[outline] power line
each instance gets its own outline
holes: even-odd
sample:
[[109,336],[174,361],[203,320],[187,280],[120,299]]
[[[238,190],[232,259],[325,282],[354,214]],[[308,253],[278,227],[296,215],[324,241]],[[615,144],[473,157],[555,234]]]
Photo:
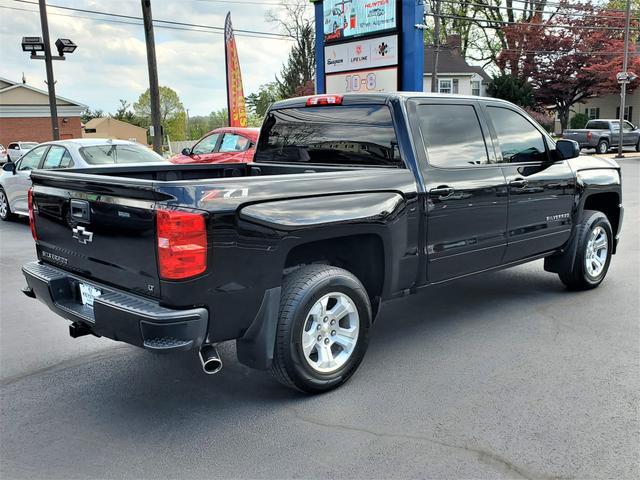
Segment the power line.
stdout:
[[[138,17],[134,16],[93,10],[47,4],[47,6],[53,8],[65,10],[98,15],[142,21],[142,17]],[[218,27],[206,25],[155,19],[153,24],[160,23],[190,27],[204,28],[224,32],[224,27]],[[251,30],[235,29],[234,32],[244,33],[258,35],[270,36],[289,39],[288,35],[269,32],[264,32]],[[13,0],[16,2],[27,4],[37,5],[37,2],[29,0]]]
[[[575,9],[579,10],[585,8],[579,4],[571,4],[567,2],[545,2],[545,6],[554,7],[560,7],[570,9]],[[607,8],[608,11],[626,13],[626,9],[617,9]],[[530,4],[532,0],[511,0],[518,3]]]
[[[623,52],[613,52],[591,51],[571,51],[549,50],[525,50],[502,48],[499,53],[508,52],[512,53],[527,54],[546,54],[569,55],[575,55],[618,56],[623,54]],[[629,51],[629,55],[640,55],[640,52]]]
[[[621,13],[616,10],[604,9],[605,11],[599,14],[576,12],[565,12],[561,10],[552,12],[541,10],[537,10],[513,7],[509,7],[470,2],[464,2],[464,5],[469,6],[481,7],[486,9],[495,11],[508,10],[545,15],[557,15],[571,17],[582,17],[603,18],[624,20],[624,15],[606,15],[606,13],[615,13],[613,14]],[[441,2],[453,5],[461,5],[461,1],[449,0],[440,0]],[[633,20],[640,20],[640,17],[634,17]]]
[[[624,31],[624,28],[604,26],[581,26],[557,24],[551,25],[543,23],[519,22],[515,21],[497,20],[486,19],[444,14],[440,14],[440,18],[444,18],[464,20],[472,22],[479,22],[488,23],[496,25],[523,25],[541,28],[557,28],[571,30],[594,30],[617,31]],[[435,16],[435,14],[431,14],[431,16]]]
[[[142,26],[142,23],[138,23],[131,21],[127,21],[92,17],[73,14],[69,14],[48,12],[48,15],[95,21],[102,23],[107,23],[136,26]],[[177,26],[163,25],[156,25],[156,28],[180,31],[221,35],[225,32],[220,31],[196,29],[191,27],[187,28],[182,28]],[[238,37],[262,39],[283,41],[284,40],[293,41],[289,38],[278,38],[263,36],[244,34],[237,34]],[[23,8],[0,5],[0,8],[17,11],[33,13],[38,13],[38,11]]]

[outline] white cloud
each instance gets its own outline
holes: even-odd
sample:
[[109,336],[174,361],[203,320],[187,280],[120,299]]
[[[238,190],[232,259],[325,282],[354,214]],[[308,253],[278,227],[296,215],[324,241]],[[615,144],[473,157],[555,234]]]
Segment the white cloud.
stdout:
[[[104,20],[130,21],[61,10],[49,7],[50,36],[54,42],[56,38],[71,38],[79,47],[65,62],[54,62],[57,94],[108,112],[115,112],[121,98],[133,103],[148,86],[146,51],[142,26],[105,22]],[[225,74],[223,35],[214,33],[155,28],[159,82],[176,90],[191,115],[205,115],[226,106],[225,91],[226,87]],[[20,50],[21,36],[41,34],[38,14],[14,9],[36,10],[36,6],[4,0],[0,0],[0,10],[0,76],[19,81],[23,71],[29,84],[44,89],[45,68],[43,62],[30,60],[28,55]],[[158,19],[223,27],[227,10],[231,10],[234,29],[240,29],[275,32],[275,27],[265,22],[265,12],[274,5],[247,5],[192,1],[166,1],[152,0],[153,18]],[[245,93],[255,92],[261,84],[272,81],[286,58],[292,42],[280,40],[244,37],[236,35]],[[141,16],[139,2],[119,1],[56,1],[57,5],[136,16]],[[98,20],[85,19],[78,16],[92,17]]]

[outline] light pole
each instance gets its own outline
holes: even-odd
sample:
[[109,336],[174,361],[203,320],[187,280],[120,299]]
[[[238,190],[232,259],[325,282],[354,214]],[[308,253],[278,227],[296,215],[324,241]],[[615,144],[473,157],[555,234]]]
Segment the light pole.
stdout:
[[626,21],[624,35],[624,53],[622,74],[618,76],[621,87],[621,101],[619,117],[619,136],[618,153],[615,158],[624,158],[623,151],[623,126],[624,114],[626,99],[626,86],[630,79],[627,71],[628,65],[629,36],[630,24],[630,12],[631,0],[626,0]]
[[[74,52],[77,47],[70,39],[58,39],[55,43],[59,56],[52,56],[49,34],[48,23],[45,0],[39,0],[40,17],[42,33],[42,37],[23,37],[21,45],[24,52],[31,52],[31,59],[45,60],[48,91],[53,140],[59,140],[60,136],[57,115],[57,110],[54,77],[52,60],[65,60],[64,54]],[[35,52],[44,52],[44,55],[39,55]]]
[[153,129],[153,148],[158,154],[162,154],[163,133],[161,124],[160,99],[156,58],[151,4],[151,0],[141,0],[147,56],[150,88],[150,103],[151,117]]

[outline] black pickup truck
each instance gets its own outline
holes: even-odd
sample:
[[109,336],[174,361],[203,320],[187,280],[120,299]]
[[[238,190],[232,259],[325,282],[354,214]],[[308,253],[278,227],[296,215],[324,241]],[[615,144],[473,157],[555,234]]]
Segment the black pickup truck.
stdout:
[[386,302],[453,279],[545,258],[544,266],[572,290],[592,289],[602,283],[617,245],[623,216],[620,169],[614,161],[579,155],[579,146],[571,140],[555,141],[523,111],[508,102],[473,97],[396,93],[315,96],[282,101],[272,105],[264,121],[253,164],[234,164],[104,168],[34,172],[29,204],[38,261],[24,265],[25,293],[47,304],[55,313],[71,321],[71,336],[95,334],[158,352],[197,349],[205,372],[214,373],[223,366],[214,345],[235,339],[239,361],[253,368],[270,370],[281,383],[308,392],[328,391],[349,379],[364,357],[373,322]]

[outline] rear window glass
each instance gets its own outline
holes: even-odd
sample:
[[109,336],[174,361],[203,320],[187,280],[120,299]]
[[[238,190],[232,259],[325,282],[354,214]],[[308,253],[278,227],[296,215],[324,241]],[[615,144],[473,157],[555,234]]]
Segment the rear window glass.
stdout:
[[389,108],[383,104],[370,106],[336,106],[280,109],[271,111],[264,123],[254,161],[263,162],[273,162],[400,167],[404,166],[400,157],[394,128]]
[[608,122],[600,121],[589,121],[586,125],[586,129],[599,129],[608,130],[610,127]]
[[107,144],[103,145],[98,145],[83,147],[80,150],[80,154],[87,163],[94,165],[134,163],[155,162],[162,162],[163,158],[148,148],[141,145],[129,144]]

